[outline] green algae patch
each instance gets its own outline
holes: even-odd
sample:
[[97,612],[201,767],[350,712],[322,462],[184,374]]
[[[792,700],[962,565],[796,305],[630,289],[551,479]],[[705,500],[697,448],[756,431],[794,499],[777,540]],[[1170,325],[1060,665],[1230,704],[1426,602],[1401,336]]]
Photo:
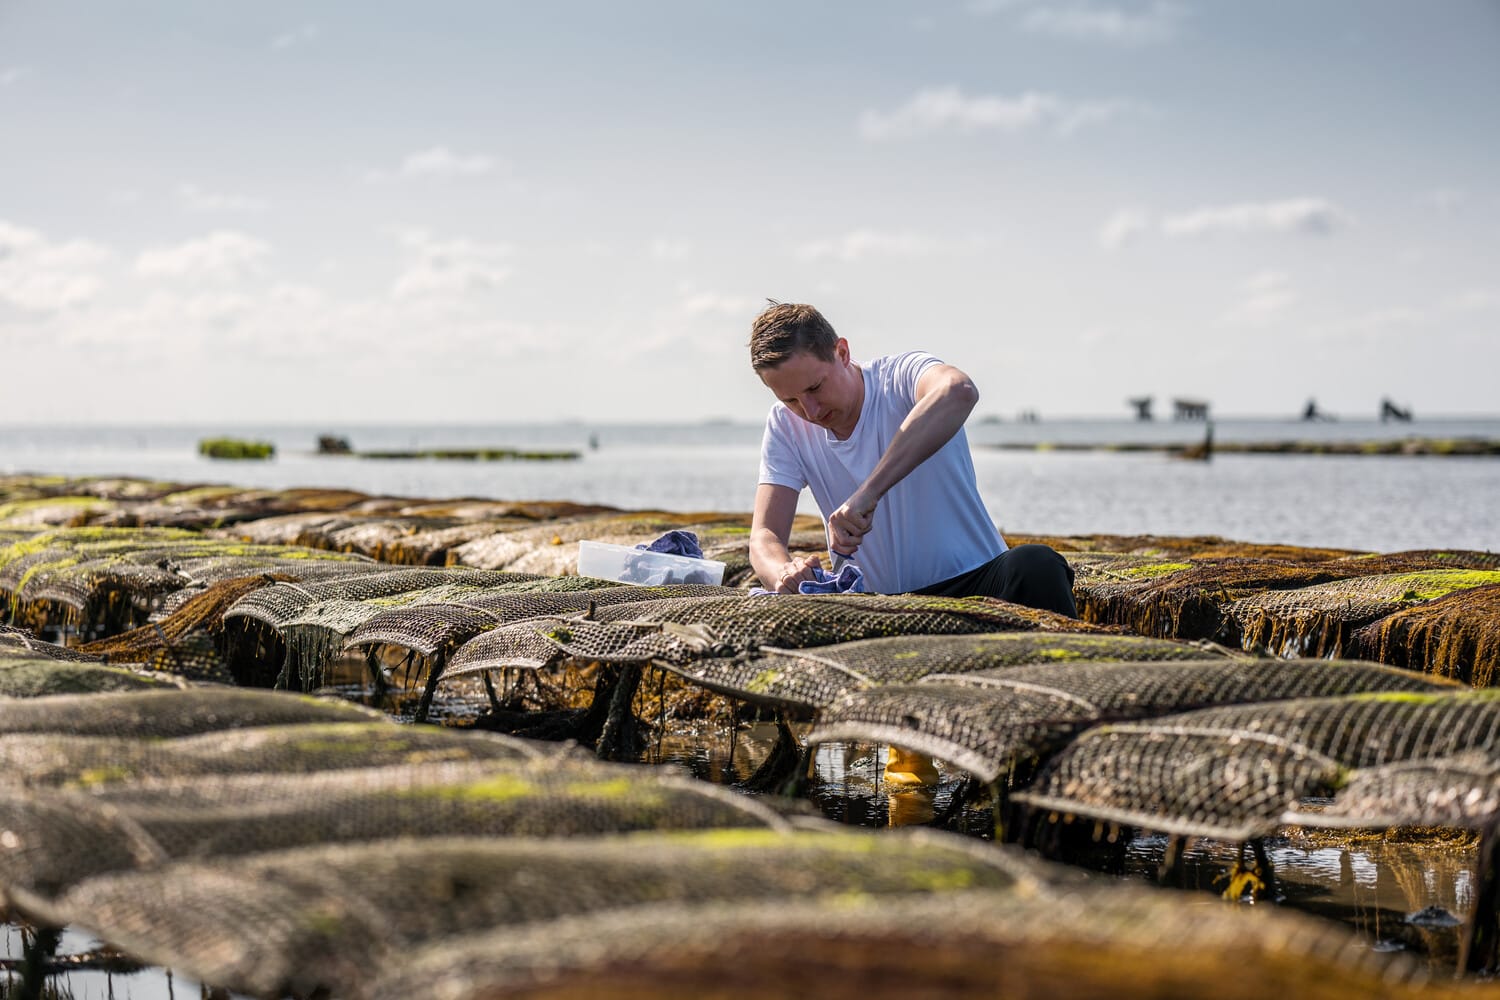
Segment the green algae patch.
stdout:
[[1421,692],[1374,692],[1349,696],[1353,699],[1368,702],[1387,702],[1420,705],[1435,704],[1461,698],[1465,700],[1500,700],[1500,689],[1487,688],[1466,690],[1459,694],[1449,691]]
[[112,509],[115,505],[110,501],[92,496],[55,496],[13,501],[0,504],[0,522],[35,511],[57,508],[77,510],[79,514],[84,514]]
[[363,459],[388,460],[416,460],[420,459],[470,461],[570,461],[582,459],[582,454],[576,451],[560,450],[529,450],[509,448],[479,448],[475,449],[433,449],[402,451],[371,451],[355,452],[353,456]]
[[912,889],[937,893],[954,891],[971,888],[977,881],[974,870],[960,867],[935,870],[913,870],[904,874],[909,885]]
[[1500,584],[1500,571],[1472,570],[1439,570],[1439,571],[1415,573],[1392,577],[1392,585],[1403,588],[1400,600],[1430,601],[1461,590]]
[[198,443],[198,453],[212,459],[239,460],[266,460],[275,456],[275,446],[272,442],[229,438],[202,439]]
[[541,790],[537,784],[527,779],[509,775],[497,775],[477,781],[463,784],[412,789],[404,793],[409,796],[468,801],[495,802],[534,797]]
[[1164,562],[1166,563],[1149,564],[1113,571],[1122,576],[1134,579],[1148,579],[1175,573],[1192,568],[1191,563],[1181,562]]
[[344,925],[344,920],[341,915],[323,909],[306,911],[302,916],[301,925],[303,930],[310,934],[322,937],[334,937],[340,934]]
[[1034,654],[1039,661],[1052,662],[1062,662],[1089,659],[1087,652],[1071,649],[1054,647],[1045,649],[1036,650]]
[[780,680],[782,676],[782,671],[774,669],[768,669],[760,672],[746,684],[746,690],[751,693],[763,694],[772,689]]
[[575,781],[563,786],[559,791],[560,795],[612,799],[625,799],[639,792],[646,791],[654,793],[658,790],[650,786],[638,784],[626,778],[611,778],[607,779]]
[[171,493],[161,498],[160,502],[167,505],[196,506],[209,501],[234,497],[242,499],[254,495],[254,491],[248,491],[240,487],[226,486],[202,486]]
[[628,834],[630,838],[650,844],[666,841],[709,850],[747,850],[769,848],[787,848],[803,844],[822,844],[833,838],[825,834],[790,834],[766,828],[750,827],[699,830],[652,831]]
[[132,780],[135,776],[133,772],[122,766],[115,765],[103,767],[86,769],[80,772],[72,783],[75,787],[89,789]]

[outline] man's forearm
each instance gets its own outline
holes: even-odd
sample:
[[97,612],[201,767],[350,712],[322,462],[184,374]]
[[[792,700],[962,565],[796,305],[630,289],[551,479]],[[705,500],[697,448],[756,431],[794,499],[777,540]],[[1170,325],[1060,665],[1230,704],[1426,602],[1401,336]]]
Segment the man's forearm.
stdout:
[[872,472],[851,498],[850,506],[868,504],[871,508],[894,486],[945,445],[963,426],[978,400],[978,390],[965,378],[945,385],[923,396],[908,415]]
[[752,568],[764,587],[772,590],[776,589],[786,564],[791,561],[790,551],[783,540],[770,531],[762,531],[752,534],[749,551]]

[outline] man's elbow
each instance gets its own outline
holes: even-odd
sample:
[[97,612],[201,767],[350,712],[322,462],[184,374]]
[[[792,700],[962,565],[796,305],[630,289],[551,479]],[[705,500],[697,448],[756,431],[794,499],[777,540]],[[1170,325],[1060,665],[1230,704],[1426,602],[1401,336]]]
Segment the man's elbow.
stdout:
[[966,375],[954,379],[950,384],[947,395],[954,410],[960,413],[965,419],[975,408],[979,400],[979,391],[973,381]]

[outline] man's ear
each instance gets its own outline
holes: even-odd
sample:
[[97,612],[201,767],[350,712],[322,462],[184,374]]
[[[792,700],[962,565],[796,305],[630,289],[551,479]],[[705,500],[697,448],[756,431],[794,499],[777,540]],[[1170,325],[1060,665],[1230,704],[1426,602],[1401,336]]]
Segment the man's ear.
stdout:
[[846,339],[841,337],[836,340],[835,347],[835,358],[840,364],[847,365],[850,359],[849,347]]

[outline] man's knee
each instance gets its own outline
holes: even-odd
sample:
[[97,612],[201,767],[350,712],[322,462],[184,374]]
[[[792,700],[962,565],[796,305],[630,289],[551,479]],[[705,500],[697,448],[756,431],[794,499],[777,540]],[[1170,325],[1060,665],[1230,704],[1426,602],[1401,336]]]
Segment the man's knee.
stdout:
[[1052,578],[1065,580],[1070,588],[1074,579],[1074,570],[1060,554],[1048,546],[1041,544],[1024,544],[1008,550],[1007,558],[1012,564],[1017,574],[1038,579]]
[[1028,544],[1009,549],[1006,554],[1008,585],[1011,595],[1007,599],[1036,608],[1052,611],[1072,617],[1078,617],[1072,593],[1074,570],[1061,555],[1046,545]]

